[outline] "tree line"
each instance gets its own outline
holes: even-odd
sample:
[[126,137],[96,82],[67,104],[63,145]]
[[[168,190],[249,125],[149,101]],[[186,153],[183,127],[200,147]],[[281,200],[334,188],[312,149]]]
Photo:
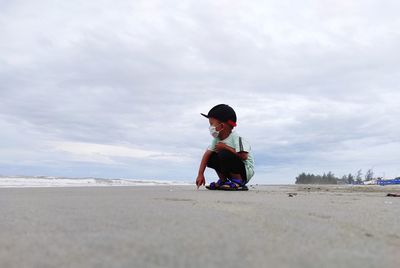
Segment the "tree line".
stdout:
[[321,175],[307,174],[304,172],[300,174],[296,177],[296,184],[361,184],[366,181],[377,180],[383,179],[380,177],[375,177],[372,169],[369,169],[364,176],[361,169],[354,175],[350,173],[341,177],[341,178],[337,177],[330,171]]

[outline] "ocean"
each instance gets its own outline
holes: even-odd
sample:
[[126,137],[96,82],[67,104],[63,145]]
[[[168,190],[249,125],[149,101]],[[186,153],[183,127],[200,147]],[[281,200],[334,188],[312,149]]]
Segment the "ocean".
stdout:
[[192,183],[177,181],[151,180],[145,180],[127,179],[123,178],[119,179],[95,178],[75,178],[61,177],[39,176],[0,176],[0,188],[19,187],[79,187],[102,186],[141,186],[184,185],[191,185]]

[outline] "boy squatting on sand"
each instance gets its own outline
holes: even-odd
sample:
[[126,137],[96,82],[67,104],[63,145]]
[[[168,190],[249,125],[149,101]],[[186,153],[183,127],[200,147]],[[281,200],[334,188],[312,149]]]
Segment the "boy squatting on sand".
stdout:
[[237,118],[234,110],[229,106],[225,104],[219,104],[212,108],[207,115],[201,114],[209,119],[210,126],[209,130],[214,139],[203,156],[200,165],[196,182],[198,189],[201,185],[205,185],[205,181],[204,172],[206,167],[214,169],[217,173],[219,180],[211,183],[205,188],[212,190],[248,190],[246,185],[254,174],[254,164],[250,146],[247,141],[238,135],[233,129],[236,125]]

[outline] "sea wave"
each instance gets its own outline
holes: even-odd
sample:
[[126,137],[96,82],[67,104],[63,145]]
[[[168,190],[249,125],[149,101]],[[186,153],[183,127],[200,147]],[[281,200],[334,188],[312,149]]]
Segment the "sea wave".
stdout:
[[159,186],[166,185],[164,186],[173,185],[190,185],[190,183],[177,181],[151,180],[145,180],[127,179],[123,178],[119,179],[95,178],[78,178],[58,177],[36,176],[0,176],[0,188],[21,187],[76,187],[99,186]]

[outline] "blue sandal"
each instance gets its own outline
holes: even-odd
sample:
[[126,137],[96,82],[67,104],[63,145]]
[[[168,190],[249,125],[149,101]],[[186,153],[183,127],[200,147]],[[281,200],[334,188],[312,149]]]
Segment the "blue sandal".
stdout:
[[248,188],[244,183],[243,185],[242,180],[236,179],[230,178],[232,179],[228,179],[223,185],[219,187],[219,190],[232,191],[247,191],[248,189]]
[[225,182],[221,179],[220,179],[216,182],[209,183],[211,184],[209,186],[205,186],[207,189],[212,190],[219,190],[222,185],[224,185]]

